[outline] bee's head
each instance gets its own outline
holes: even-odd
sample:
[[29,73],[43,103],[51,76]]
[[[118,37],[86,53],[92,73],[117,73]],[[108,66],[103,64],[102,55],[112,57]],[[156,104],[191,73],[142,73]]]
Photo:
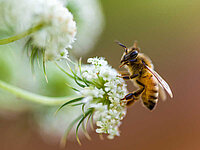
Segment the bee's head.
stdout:
[[121,63],[120,67],[124,66],[125,65],[129,65],[127,64],[133,63],[137,61],[137,57],[139,52],[139,47],[138,49],[137,44],[135,41],[134,44],[132,47],[128,48],[124,45],[119,42],[117,42],[118,44],[124,48],[125,48],[125,52],[123,54],[121,59]]

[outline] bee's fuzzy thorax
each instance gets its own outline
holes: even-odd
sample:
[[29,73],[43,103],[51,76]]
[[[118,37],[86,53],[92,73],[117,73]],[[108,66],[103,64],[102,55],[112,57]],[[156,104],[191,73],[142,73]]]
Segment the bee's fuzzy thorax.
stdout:
[[129,64],[125,65],[125,67],[129,72],[131,74],[140,74],[141,69],[142,70],[147,70],[145,69],[144,69],[143,60],[147,66],[148,65],[150,68],[154,69],[152,68],[154,68],[151,60],[149,57],[142,53],[139,53],[137,57],[137,61],[132,63],[127,63]]
[[154,67],[150,58],[143,53],[139,53],[137,58],[144,61],[146,64],[148,66],[153,69],[154,69]]

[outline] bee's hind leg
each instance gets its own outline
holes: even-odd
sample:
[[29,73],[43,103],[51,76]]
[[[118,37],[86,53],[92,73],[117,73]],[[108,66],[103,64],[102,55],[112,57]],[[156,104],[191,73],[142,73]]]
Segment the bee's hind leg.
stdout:
[[140,95],[142,94],[145,88],[144,87],[138,90],[133,93],[131,93],[127,94],[123,99],[120,100],[126,100],[126,105],[128,106],[132,104],[136,101],[139,100]]

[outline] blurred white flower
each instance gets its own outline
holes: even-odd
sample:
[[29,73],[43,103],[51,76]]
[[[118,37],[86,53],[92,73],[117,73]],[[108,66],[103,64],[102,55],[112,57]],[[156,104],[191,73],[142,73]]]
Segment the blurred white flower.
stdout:
[[[39,110],[35,111],[34,116],[37,124],[40,130],[39,130],[41,135],[46,142],[49,143],[59,143],[62,136],[65,131],[70,125],[71,122],[73,122],[74,118],[82,114],[81,109],[80,107],[73,107],[69,106],[64,108],[56,115],[55,116],[56,107],[48,108],[43,107],[43,109],[37,109]],[[70,135],[70,140],[74,140],[75,139],[75,135],[73,134]],[[81,135],[83,134],[78,134]]]
[[57,0],[5,0],[1,2],[2,7],[1,13],[3,14],[5,24],[13,29],[16,34],[26,31],[36,26],[41,24],[42,27],[37,30],[29,36],[28,44],[30,49],[34,50],[45,51],[46,59],[50,60],[53,59],[57,59],[61,57],[61,52],[63,56],[64,48],[69,48],[75,39],[76,31],[76,24],[73,20],[73,16],[68,10],[68,9],[64,7],[62,3]]
[[68,9],[72,12],[75,20],[77,24],[77,29],[78,33],[76,38],[77,40],[74,46],[72,53],[73,53],[78,56],[82,56],[88,53],[95,45],[99,37],[103,30],[104,26],[104,18],[102,10],[100,1],[98,0],[60,0],[61,2],[65,4]]

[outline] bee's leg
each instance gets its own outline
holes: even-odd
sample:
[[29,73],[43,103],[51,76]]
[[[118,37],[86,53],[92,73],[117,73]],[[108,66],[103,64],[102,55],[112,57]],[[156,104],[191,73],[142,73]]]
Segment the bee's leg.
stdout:
[[130,75],[128,71],[119,71],[117,72],[123,76],[126,75]]
[[140,95],[142,94],[145,88],[144,87],[138,90],[133,93],[130,93],[125,96],[122,100],[126,100],[127,103],[125,104],[129,105],[133,104],[135,101],[139,100]]
[[133,93],[130,93],[125,96],[122,100],[126,100],[127,101],[127,105],[129,105],[133,103],[137,100],[138,100],[141,94],[142,94],[145,89],[145,85],[140,82],[137,80],[136,81],[137,83],[143,87]]
[[141,93],[142,95],[142,91],[143,92],[145,88],[144,87],[138,90],[133,93],[131,93],[127,94],[123,99],[120,100],[128,100],[126,101],[133,99],[135,99],[140,96]]
[[135,102],[135,101],[139,100],[140,95],[142,94],[145,88],[141,88],[143,89],[140,89],[132,94],[134,94],[134,95],[132,99],[128,100],[127,101],[126,105],[129,106]]
[[130,78],[130,76],[118,76],[124,79],[125,80],[129,80]]
[[135,75],[127,76],[122,76],[124,75],[120,76],[118,76],[126,80],[132,79],[137,77],[139,75],[137,74],[133,74]]
[[135,75],[127,76],[122,76],[124,75],[120,76],[118,76],[126,80],[132,79],[138,76],[138,74],[133,74]]

